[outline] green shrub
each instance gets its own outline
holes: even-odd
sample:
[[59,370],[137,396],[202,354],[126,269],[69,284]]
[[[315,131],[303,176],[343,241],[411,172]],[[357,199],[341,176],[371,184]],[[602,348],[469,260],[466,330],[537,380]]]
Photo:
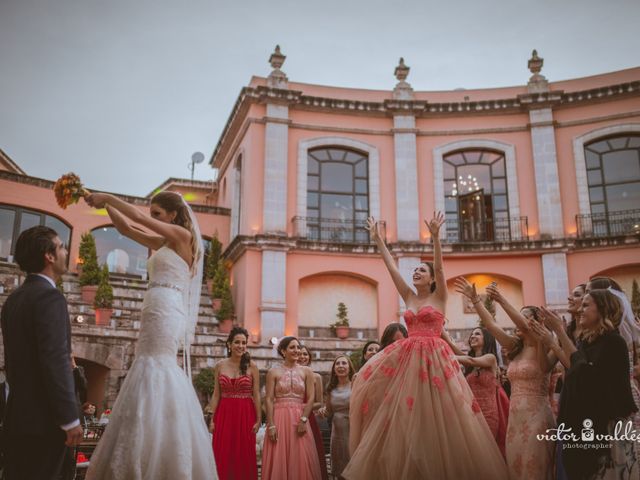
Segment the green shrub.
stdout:
[[89,232],[82,234],[79,250],[79,257],[82,268],[79,278],[79,282],[81,286],[94,286],[99,284],[100,280],[100,270],[98,264],[95,241],[93,235]]
[[113,307],[113,289],[109,282],[109,271],[106,263],[102,268],[100,272],[100,279],[94,302],[94,308],[101,308],[108,309]]

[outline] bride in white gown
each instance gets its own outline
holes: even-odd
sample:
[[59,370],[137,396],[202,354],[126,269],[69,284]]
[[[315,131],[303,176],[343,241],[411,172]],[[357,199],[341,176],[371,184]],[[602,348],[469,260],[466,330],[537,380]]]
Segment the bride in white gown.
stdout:
[[[88,204],[97,208],[105,207],[114,224],[120,233],[155,251],[148,261],[149,285],[143,301],[140,332],[134,361],[128,372],[113,408],[109,423],[92,457],[86,479],[94,480],[208,480],[217,478],[215,463],[210,438],[196,394],[190,380],[189,348],[197,320],[202,274],[202,243],[199,228],[193,212],[178,193],[162,192],[153,197],[148,217],[137,208],[112,195],[95,193],[85,198]],[[182,343],[186,353],[183,358],[187,374],[177,366],[176,355]],[[129,224],[125,217],[155,233],[145,233]]]

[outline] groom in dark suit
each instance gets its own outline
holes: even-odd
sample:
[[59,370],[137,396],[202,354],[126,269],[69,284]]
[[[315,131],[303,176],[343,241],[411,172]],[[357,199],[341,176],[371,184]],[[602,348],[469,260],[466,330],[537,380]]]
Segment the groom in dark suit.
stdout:
[[10,388],[4,420],[3,437],[6,459],[6,480],[59,480],[67,448],[78,444],[82,439],[82,429],[79,422],[70,357],[70,326],[66,300],[56,287],[55,282],[66,270],[67,250],[54,229],[38,225],[22,232],[16,242],[15,261],[28,275],[24,283],[9,296],[2,308],[1,319],[7,379]]

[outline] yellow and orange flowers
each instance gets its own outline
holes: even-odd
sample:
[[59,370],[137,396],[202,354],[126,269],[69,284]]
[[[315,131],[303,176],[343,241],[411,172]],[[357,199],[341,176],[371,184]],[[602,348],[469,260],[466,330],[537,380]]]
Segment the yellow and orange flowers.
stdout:
[[78,202],[82,198],[90,193],[84,188],[80,179],[75,173],[68,173],[59,178],[56,182],[53,188],[57,203],[61,208],[65,209],[70,205]]

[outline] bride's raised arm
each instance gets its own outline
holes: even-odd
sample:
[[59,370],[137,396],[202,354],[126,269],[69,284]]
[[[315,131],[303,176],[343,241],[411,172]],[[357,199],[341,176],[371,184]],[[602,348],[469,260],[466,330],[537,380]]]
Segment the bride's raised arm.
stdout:
[[191,233],[181,226],[157,220],[150,216],[143,213],[136,207],[113,195],[104,193],[93,193],[84,198],[90,206],[97,208],[112,207],[134,222],[148,228],[154,232],[161,236],[169,242],[177,245],[191,242]]
[[441,302],[443,307],[446,305],[448,291],[447,290],[446,279],[444,273],[443,264],[441,243],[439,231],[441,227],[445,222],[445,218],[442,212],[434,212],[433,218],[428,222],[425,220],[424,222],[430,233],[433,241],[434,249],[434,265],[433,263],[435,277],[436,289],[434,293],[437,299]]
[[398,269],[394,260],[379,233],[379,223],[375,221],[374,217],[369,217],[367,221],[367,228],[379,251],[390,274],[398,292],[406,304],[411,295],[415,295],[410,286],[406,283]]
[[108,214],[118,232],[127,237],[153,250],[157,250],[164,244],[165,240],[163,237],[149,234],[128,223],[125,217],[117,210],[107,205],[106,208]]

